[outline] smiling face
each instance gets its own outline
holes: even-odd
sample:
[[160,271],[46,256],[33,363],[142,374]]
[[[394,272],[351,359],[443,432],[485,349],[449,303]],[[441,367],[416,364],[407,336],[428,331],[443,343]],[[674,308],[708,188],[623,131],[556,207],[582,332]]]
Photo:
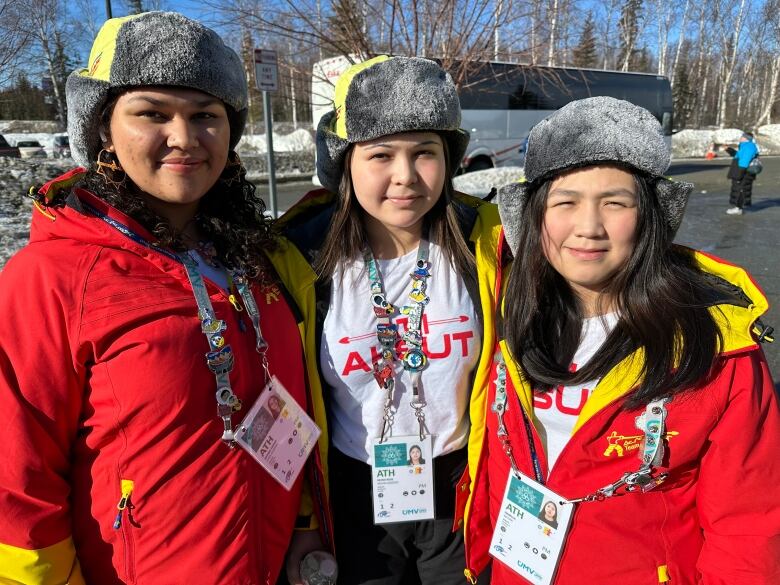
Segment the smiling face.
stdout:
[[628,260],[634,248],[638,213],[638,200],[637,189],[633,176],[624,170],[610,166],[594,166],[568,172],[556,177],[550,185],[543,219],[542,240],[544,254],[554,269],[567,281],[583,302],[587,311],[593,314],[598,296],[609,281]]
[[410,460],[415,464],[420,462],[421,456],[422,455],[421,450],[419,447],[412,447],[410,451]]
[[216,182],[225,167],[229,150],[230,130],[226,107],[217,98],[196,90],[152,87],[128,91],[118,98],[113,109],[104,148],[115,153],[126,174],[142,192],[151,208],[179,227],[194,216],[200,200]]
[[357,201],[366,213],[367,229],[371,231],[372,224],[392,232],[396,231],[422,228],[422,219],[441,197],[446,176],[444,148],[441,137],[433,132],[412,132],[381,137],[371,141],[356,144],[352,150],[351,167],[352,186]]

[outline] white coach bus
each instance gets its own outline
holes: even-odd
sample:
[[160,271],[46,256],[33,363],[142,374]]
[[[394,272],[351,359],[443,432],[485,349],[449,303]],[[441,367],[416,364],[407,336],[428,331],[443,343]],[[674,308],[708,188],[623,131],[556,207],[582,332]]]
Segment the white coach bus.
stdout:
[[[463,171],[467,172],[501,166],[522,165],[526,140],[531,128],[554,111],[574,100],[594,96],[609,96],[626,100],[649,110],[660,122],[668,141],[672,141],[673,111],[671,85],[666,77],[649,74],[563,67],[545,67],[493,62],[471,64],[461,76],[459,93],[462,111],[462,127],[471,132],[471,140],[462,164]],[[312,116],[315,130],[321,117],[332,108],[333,84],[338,76],[351,65],[351,61],[342,56],[320,61],[313,66],[312,79]],[[352,63],[360,60],[352,55]]]

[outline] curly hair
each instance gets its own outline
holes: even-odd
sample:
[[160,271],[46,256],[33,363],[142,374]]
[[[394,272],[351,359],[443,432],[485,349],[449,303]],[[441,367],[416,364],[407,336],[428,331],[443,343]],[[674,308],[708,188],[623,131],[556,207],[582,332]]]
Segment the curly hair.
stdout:
[[[201,199],[199,209],[193,221],[204,238],[214,244],[218,260],[227,268],[244,270],[251,279],[263,281],[269,271],[270,264],[263,250],[274,249],[275,240],[272,234],[272,220],[265,215],[265,204],[255,192],[255,186],[246,180],[246,171],[235,152],[231,151],[226,166],[217,182]],[[88,190],[121,212],[129,216],[146,228],[156,239],[156,245],[184,253],[189,247],[184,241],[181,232],[173,227],[166,219],[153,211],[146,203],[139,189],[130,180],[126,179],[122,170],[103,169],[104,175],[99,174],[94,168],[90,168],[77,186]]]

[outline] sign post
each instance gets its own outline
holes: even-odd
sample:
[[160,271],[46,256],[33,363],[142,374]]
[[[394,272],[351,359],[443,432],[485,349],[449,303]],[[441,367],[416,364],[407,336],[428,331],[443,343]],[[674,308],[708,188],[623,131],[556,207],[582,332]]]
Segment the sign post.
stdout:
[[276,51],[263,49],[254,49],[254,55],[256,87],[263,93],[263,105],[265,124],[269,181],[269,204],[272,217],[277,218],[277,201],[272,129],[273,125],[270,92],[278,90],[278,74],[277,55]]

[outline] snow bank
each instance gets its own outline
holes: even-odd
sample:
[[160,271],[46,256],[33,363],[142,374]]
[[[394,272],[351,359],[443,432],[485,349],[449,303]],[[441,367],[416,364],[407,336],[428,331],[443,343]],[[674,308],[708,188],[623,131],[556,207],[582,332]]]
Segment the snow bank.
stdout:
[[48,133],[3,133],[4,138],[8,141],[11,146],[16,146],[21,141],[37,141],[47,150],[53,149],[54,145],[54,137],[57,135],[66,135],[66,133],[60,133],[56,134]]
[[[273,134],[273,142],[274,152],[283,152],[314,151],[315,147],[315,143],[310,130],[299,129],[287,134]],[[265,134],[256,134],[252,135],[244,135],[238,144],[237,149],[240,155],[243,152],[259,154],[265,154],[267,151]]]
[[[704,130],[684,130],[672,136],[672,144],[673,158],[693,158],[704,157],[711,144],[736,146],[742,133],[742,129],[730,129]],[[773,154],[780,154],[780,124],[773,124],[759,127],[755,134],[755,139],[761,153],[766,155]],[[718,156],[727,156],[719,148],[716,152]]]
[[507,166],[468,173],[455,177],[453,181],[455,189],[461,192],[480,197],[483,197],[490,193],[493,187],[497,188],[518,180],[522,175],[523,171],[522,167]]

